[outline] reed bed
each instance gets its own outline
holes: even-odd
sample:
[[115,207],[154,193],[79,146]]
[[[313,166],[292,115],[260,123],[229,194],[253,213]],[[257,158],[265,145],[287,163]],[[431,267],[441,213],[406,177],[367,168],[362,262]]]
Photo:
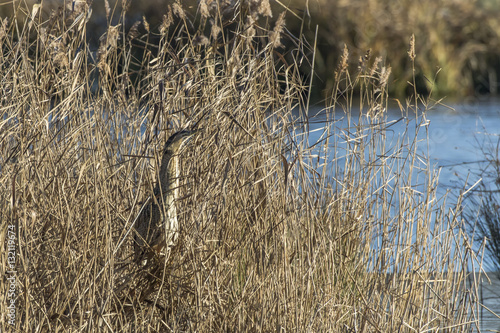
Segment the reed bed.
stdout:
[[[193,18],[176,2],[167,7],[160,27],[149,26],[146,17],[138,24],[127,24],[124,11],[101,38],[95,51],[86,41],[86,25],[92,12],[84,1],[48,12],[42,6],[16,7],[17,15],[0,24],[0,68],[2,96],[0,127],[0,208],[2,253],[16,251],[14,267],[6,254],[0,257],[3,276],[0,297],[2,331],[202,331],[304,331],[358,332],[469,331],[478,325],[477,285],[470,270],[481,269],[460,218],[461,196],[455,205],[445,205],[446,198],[436,198],[437,175],[418,147],[427,145],[408,130],[426,131],[425,113],[433,103],[417,96],[401,103],[401,121],[406,122],[408,131],[394,134],[387,116],[389,67],[382,67],[380,60],[366,58],[358,70],[349,68],[347,48],[335,74],[336,90],[323,111],[320,141],[310,140],[310,129],[316,125],[309,103],[310,81],[300,75],[299,65],[314,60],[304,56],[315,53],[301,36],[293,37],[284,29],[287,11],[273,13],[264,1],[234,2],[228,7],[217,7],[216,2],[202,1]],[[182,158],[181,196],[177,201],[181,229],[179,240],[168,260],[143,269],[133,262],[133,220],[157,179],[158,157],[168,136],[179,129],[195,127],[200,129]],[[15,276],[15,319],[9,316],[11,276]],[[347,118],[347,126],[339,127],[338,118]],[[113,9],[108,7],[108,22],[112,22]],[[295,47],[283,48],[284,39]],[[416,56],[412,45],[409,61]]]
[[[459,98],[466,96],[485,94],[498,94],[498,78],[500,74],[499,58],[500,30],[496,20],[500,13],[498,1],[479,0],[467,1],[445,0],[437,2],[428,0],[418,1],[405,0],[399,1],[382,1],[378,0],[358,1],[343,1],[316,0],[307,2],[307,10],[303,14],[310,26],[303,31],[311,38],[314,36],[316,23],[321,26],[318,35],[318,73],[328,92],[336,84],[329,73],[339,60],[344,44],[347,44],[353,53],[352,60],[354,64],[369,48],[375,56],[382,56],[391,64],[394,72],[394,81],[390,87],[391,93],[403,96],[411,92],[406,83],[416,76],[419,92],[427,94],[431,89],[436,96],[453,96]],[[413,33],[420,42],[417,48],[417,70],[415,74],[406,59],[406,47],[408,38]],[[292,1],[294,8],[300,9],[304,8],[304,1]]]

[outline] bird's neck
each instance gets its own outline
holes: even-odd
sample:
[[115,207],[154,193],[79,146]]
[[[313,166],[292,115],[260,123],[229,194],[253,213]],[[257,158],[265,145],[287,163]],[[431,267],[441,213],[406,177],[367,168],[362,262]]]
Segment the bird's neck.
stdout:
[[177,195],[179,184],[179,160],[178,155],[170,152],[166,152],[163,157],[160,168],[159,179],[158,185],[164,197],[167,195],[171,197],[177,197]]

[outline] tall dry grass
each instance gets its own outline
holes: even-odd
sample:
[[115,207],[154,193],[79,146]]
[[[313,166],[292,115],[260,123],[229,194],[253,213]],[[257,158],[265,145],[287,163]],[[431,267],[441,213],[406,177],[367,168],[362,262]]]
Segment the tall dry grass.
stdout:
[[[91,50],[86,40],[86,23],[91,13],[85,2],[46,13],[43,7],[17,8],[19,15],[4,21],[0,33],[2,98],[0,130],[0,206],[2,254],[8,250],[9,228],[15,229],[16,306],[14,327],[9,326],[7,313],[9,281],[2,279],[0,304],[2,330],[45,331],[330,331],[335,332],[468,331],[477,324],[477,284],[468,280],[476,262],[470,239],[463,233],[459,202],[451,208],[436,197],[437,175],[417,147],[425,146],[409,130],[427,131],[425,113],[431,102],[417,98],[401,103],[402,118],[408,131],[394,135],[386,116],[389,69],[367,58],[360,71],[349,71],[347,49],[334,77],[339,89],[324,110],[319,142],[310,140],[308,131],[316,122],[308,105],[308,81],[301,78],[298,68],[304,53],[302,36],[294,37],[284,33],[284,14],[269,12],[266,1],[241,2],[232,7],[218,8],[214,2],[202,1],[196,18],[189,17],[177,1],[166,8],[163,22],[157,30],[144,20],[127,31],[124,12],[101,38],[98,50]],[[169,134],[187,126],[201,129],[183,157],[181,197],[177,201],[181,230],[178,244],[167,261],[144,269],[133,264],[133,219],[155,183],[159,154]],[[0,256],[3,276],[10,277],[7,255]],[[283,38],[291,40],[298,48],[279,48]],[[347,126],[338,127],[338,117],[347,118]],[[357,103],[352,97],[355,92],[362,97]],[[286,63],[284,53],[295,61]]]
[[[307,1],[308,11],[303,15],[311,26],[306,32],[310,36],[314,35],[314,25],[319,24],[322,28],[319,33],[319,57],[318,72],[328,92],[335,84],[329,73],[338,61],[345,42],[353,52],[352,62],[356,63],[369,49],[377,56],[383,56],[392,65],[394,72],[394,81],[390,87],[393,94],[404,96],[408,91],[406,83],[416,76],[420,92],[433,90],[435,95],[460,97],[478,94],[498,94],[498,78],[500,74],[499,64],[500,28],[496,21],[500,11],[499,1],[477,0],[466,1],[456,0],[434,1],[430,0],[416,1],[407,0],[391,1],[369,0],[365,1],[325,0]],[[413,33],[420,42],[418,46],[417,70],[414,74],[406,59],[407,38]],[[294,8],[303,8],[304,1],[292,1]]]

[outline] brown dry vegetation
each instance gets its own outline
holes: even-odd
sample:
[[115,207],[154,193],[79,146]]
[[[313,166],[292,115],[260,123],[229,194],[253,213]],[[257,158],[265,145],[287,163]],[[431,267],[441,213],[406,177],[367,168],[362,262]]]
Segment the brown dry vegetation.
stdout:
[[[336,64],[345,43],[353,51],[353,64],[369,50],[376,56],[381,56],[391,64],[395,75],[391,90],[394,95],[403,96],[408,92],[406,82],[411,81],[414,74],[404,51],[407,47],[408,36],[414,34],[419,42],[417,49],[417,81],[420,91],[427,91],[431,89],[440,96],[460,96],[484,93],[499,94],[498,84],[500,73],[500,26],[497,19],[500,14],[499,1],[479,0],[465,1],[461,0],[423,1],[402,0],[394,1],[372,0],[316,0],[307,2],[311,26],[319,25],[318,73],[326,85],[327,91],[331,90],[335,84],[328,73]],[[303,9],[304,0],[293,1],[295,8]],[[314,28],[312,33],[308,33],[309,38],[314,35]]]
[[[286,1],[269,1],[275,12],[282,11],[285,3],[293,10],[287,18],[287,29],[297,35],[303,33],[310,42],[315,39],[315,29],[318,24],[315,72],[318,78],[313,82],[318,89],[311,95],[317,100],[330,94],[335,85],[332,76],[346,43],[351,51],[351,65],[356,66],[360,57],[370,50],[374,57],[381,56],[391,64],[395,77],[389,88],[392,95],[400,97],[405,96],[412,91],[407,84],[415,76],[419,92],[426,94],[432,89],[435,96],[449,96],[460,97],[478,94],[499,94],[500,60],[500,28],[497,22],[500,15],[500,7],[497,0],[424,0],[420,1],[402,0],[394,1],[374,0],[290,0]],[[129,17],[140,18],[143,14],[152,26],[159,26],[166,4],[161,0],[127,2]],[[106,22],[104,2],[96,1],[92,4],[93,17],[87,24],[88,34],[93,41],[103,31]],[[411,65],[406,56],[407,40],[412,33],[420,42],[418,46],[417,71],[413,73]],[[198,0],[182,0],[189,16],[193,20],[198,9]],[[111,0],[109,8],[116,13],[120,11],[124,0]],[[57,8],[64,0],[44,0],[44,8]],[[10,15],[14,6],[0,4],[0,15]],[[310,67],[302,68],[304,74],[309,74]],[[24,0],[32,5],[38,1]],[[133,23],[128,21],[127,28]],[[232,3],[228,0],[220,3]]]
[[[0,35],[1,116],[0,121],[0,243],[5,254],[8,226],[16,227],[16,250],[17,292],[15,328],[20,331],[201,331],[308,331],[355,332],[468,331],[477,324],[476,288],[468,282],[468,268],[476,265],[472,245],[462,229],[460,198],[454,209],[447,208],[436,197],[437,176],[416,147],[425,143],[405,132],[388,141],[391,124],[386,121],[387,85],[390,69],[368,59],[356,73],[349,73],[347,49],[334,77],[337,90],[343,90],[343,95],[334,95],[324,112],[321,141],[309,142],[306,133],[315,120],[309,116],[308,85],[299,75],[298,65],[304,61],[304,39],[283,34],[283,15],[274,12],[270,26],[264,25],[270,14],[265,1],[246,1],[225,11],[205,0],[194,25],[177,2],[165,8],[165,17],[159,28],[140,23],[147,34],[124,29],[124,13],[118,25],[109,26],[95,53],[86,42],[86,22],[91,14],[85,2],[50,13],[41,7],[17,8],[25,14],[2,21]],[[142,270],[132,262],[133,234],[132,221],[155,183],[158,157],[168,135],[181,128],[201,128],[183,158],[181,197],[177,201],[181,228],[180,241],[168,260]],[[417,97],[400,105],[408,129],[426,131],[425,114],[431,103]],[[0,302],[2,331],[12,328],[7,322],[7,256],[1,255],[2,279]],[[281,40],[288,39],[296,48],[279,48]],[[336,118],[346,117],[346,127],[337,127]],[[362,97],[355,105],[351,96],[356,94]],[[159,44],[148,43],[156,36]]]

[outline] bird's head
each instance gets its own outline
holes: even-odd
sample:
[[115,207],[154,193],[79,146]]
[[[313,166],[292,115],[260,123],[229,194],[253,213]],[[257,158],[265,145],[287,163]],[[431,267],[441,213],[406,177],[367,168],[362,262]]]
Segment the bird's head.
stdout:
[[180,150],[182,148],[189,142],[192,137],[196,132],[196,131],[183,130],[173,134],[169,137],[165,146],[164,153],[164,154],[168,152],[171,153],[178,153]]

